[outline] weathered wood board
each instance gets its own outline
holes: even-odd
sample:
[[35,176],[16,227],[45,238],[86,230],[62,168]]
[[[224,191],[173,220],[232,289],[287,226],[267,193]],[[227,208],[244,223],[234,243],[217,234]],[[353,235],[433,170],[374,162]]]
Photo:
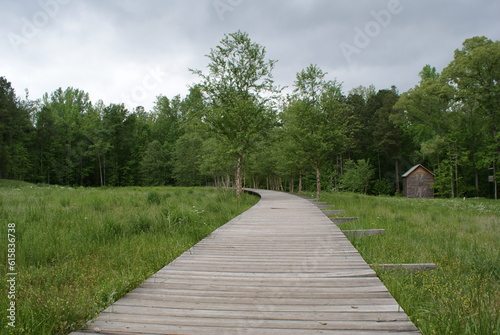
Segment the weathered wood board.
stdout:
[[296,196],[280,192],[253,190],[262,196],[258,204],[221,227],[101,313],[94,322],[89,323],[88,328],[71,334],[215,334],[296,335],[329,334],[343,335],[420,334],[404,312],[345,236],[315,204]]
[[359,220],[359,218],[355,217],[330,217],[330,219],[333,223],[337,224],[341,224],[349,222],[351,222]]
[[354,237],[359,238],[373,236],[381,234],[382,234],[386,231],[383,229],[363,229],[361,230],[343,230],[343,233],[348,237]]

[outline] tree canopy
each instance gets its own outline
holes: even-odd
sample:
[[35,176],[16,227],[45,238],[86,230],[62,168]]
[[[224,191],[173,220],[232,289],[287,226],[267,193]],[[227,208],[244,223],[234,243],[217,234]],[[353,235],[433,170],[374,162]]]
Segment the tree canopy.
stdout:
[[267,59],[265,47],[251,40],[247,33],[238,31],[227,35],[207,55],[208,64],[206,70],[191,70],[199,82],[194,82],[187,96],[158,96],[152,111],[139,106],[132,110],[121,104],[106,104],[102,101],[92,102],[88,93],[76,88],[59,88],[37,100],[19,96],[6,78],[0,76],[0,178],[25,180],[30,182],[79,186],[176,185],[211,185],[233,187],[240,193],[245,186],[291,191],[348,190],[373,194],[395,194],[401,191],[401,175],[411,166],[422,164],[435,173],[436,181],[433,186],[436,194],[443,197],[497,197],[500,156],[499,110],[500,102],[500,43],[481,36],[468,39],[450,56],[450,63],[440,72],[431,65],[423,66],[418,84],[401,95],[395,86],[377,90],[373,85],[356,87],[346,94],[338,80],[313,63],[297,72],[292,93],[285,96],[274,84],[272,74],[277,61]]
[[247,33],[239,31],[225,36],[220,45],[213,49],[207,57],[209,57],[208,75],[199,70],[192,71],[201,77],[202,82],[199,86],[205,96],[208,106],[200,111],[199,115],[208,132],[222,140],[227,147],[230,153],[236,156],[236,175],[235,179],[237,194],[241,195],[243,187],[243,161],[247,153],[251,151],[263,132],[270,128],[273,120],[273,111],[268,103],[270,98],[265,95],[276,92],[272,78],[272,70],[276,61],[265,59],[266,53],[265,48],[256,43],[252,42]]

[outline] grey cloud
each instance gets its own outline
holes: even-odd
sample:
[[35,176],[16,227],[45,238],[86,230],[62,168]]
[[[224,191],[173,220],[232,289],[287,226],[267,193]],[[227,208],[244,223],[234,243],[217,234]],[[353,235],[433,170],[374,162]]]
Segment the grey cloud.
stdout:
[[[17,53],[13,51],[7,38],[7,32],[21,31],[24,17],[30,20],[35,14],[43,9],[39,2],[18,2],[1,0],[3,10],[0,14],[0,75],[5,75],[19,92],[29,87],[33,97],[37,97],[60,86],[69,85],[89,91],[92,100],[105,99],[105,103],[121,101],[142,87],[151,69],[159,68],[166,74],[158,85],[149,85],[142,99],[125,101],[131,108],[140,103],[150,109],[158,93],[170,96],[187,93],[187,86],[197,80],[187,68],[205,69],[208,60],[205,56],[225,35],[239,29],[248,32],[253,40],[266,47],[269,58],[278,60],[274,75],[276,82],[281,85],[293,85],[296,73],[311,63],[317,64],[329,73],[329,79],[336,78],[343,82],[346,92],[355,86],[373,84],[380,89],[394,84],[404,91],[414,86],[418,80],[418,73],[425,64],[431,64],[441,70],[453,57],[453,53],[467,37],[483,35],[495,40],[500,39],[500,30],[497,22],[500,11],[500,3],[496,0],[460,1],[400,0],[401,11],[391,15],[389,24],[379,23],[373,13],[382,13],[378,20],[384,20],[383,13],[395,0],[379,1],[315,0],[190,0],[153,1],[117,0],[104,1],[90,0],[42,0],[44,4],[62,1],[58,13]],[[371,27],[369,42],[364,45],[359,37],[356,45],[356,33]],[[354,46],[358,51],[347,58],[341,44]]]

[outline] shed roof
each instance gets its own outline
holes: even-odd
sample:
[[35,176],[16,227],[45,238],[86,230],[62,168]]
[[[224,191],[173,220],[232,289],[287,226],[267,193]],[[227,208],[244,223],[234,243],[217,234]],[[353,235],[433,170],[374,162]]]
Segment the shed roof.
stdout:
[[411,174],[413,172],[418,168],[420,167],[427,171],[429,173],[433,176],[435,176],[434,173],[433,173],[423,166],[424,165],[419,164],[417,165],[416,165],[411,168],[404,174],[401,176],[404,178]]

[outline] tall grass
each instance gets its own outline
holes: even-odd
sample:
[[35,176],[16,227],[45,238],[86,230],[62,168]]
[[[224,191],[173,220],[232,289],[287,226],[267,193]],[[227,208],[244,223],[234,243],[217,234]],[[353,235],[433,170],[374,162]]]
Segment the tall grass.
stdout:
[[413,274],[402,271],[386,271],[378,269],[377,273],[406,312],[424,335],[436,334],[477,335],[500,334],[500,203],[490,200],[411,199],[392,197],[377,197],[346,193],[324,193],[322,200],[334,205],[339,209],[346,209],[346,216],[358,216],[361,220],[340,225],[341,229],[360,229],[381,228],[385,229],[385,234],[361,239],[352,239],[353,243],[368,263],[374,264],[395,263],[437,263],[437,270]]
[[[1,328],[5,334],[65,334],[80,327],[100,311],[160,269],[214,230],[251,206],[258,200],[254,197],[245,194],[239,201],[232,193],[206,188],[112,188],[106,189],[84,188],[74,189],[70,188],[0,183],[0,291]],[[9,327],[5,315],[8,304],[7,298],[6,265],[7,248],[6,235],[8,222],[16,223],[16,269],[18,274],[16,286],[16,328]]]

